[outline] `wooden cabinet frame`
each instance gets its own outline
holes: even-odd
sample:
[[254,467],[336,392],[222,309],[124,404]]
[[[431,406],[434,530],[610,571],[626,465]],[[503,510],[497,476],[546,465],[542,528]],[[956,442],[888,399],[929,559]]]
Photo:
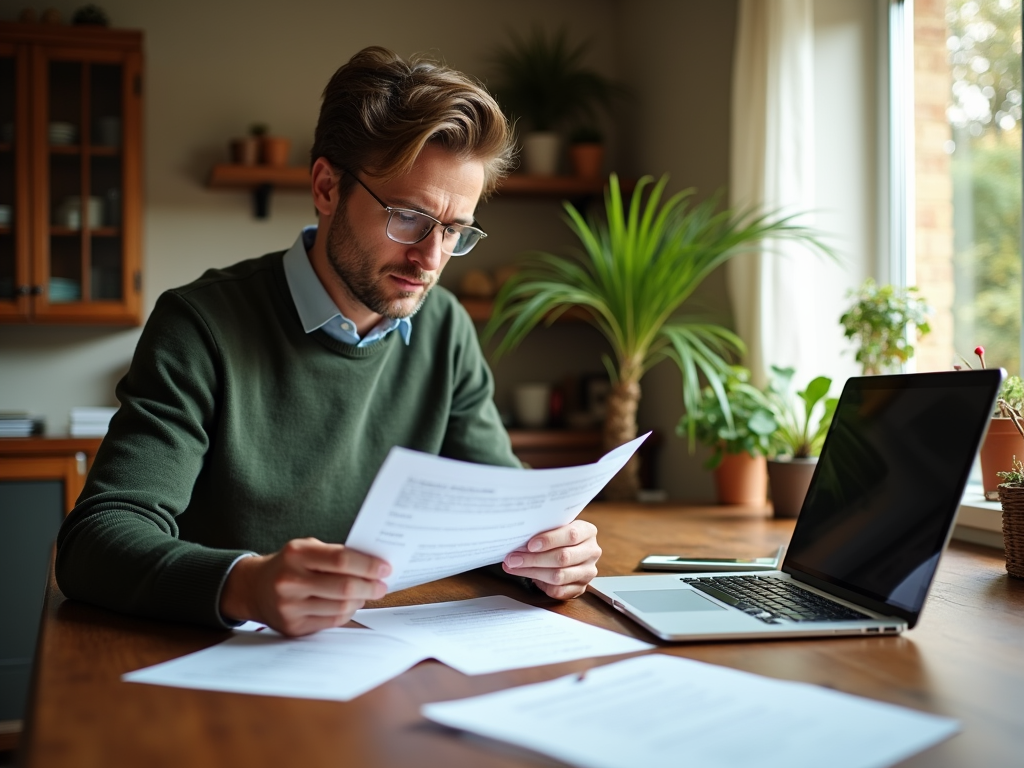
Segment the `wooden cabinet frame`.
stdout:
[[[15,259],[15,299],[0,301],[0,322],[139,325],[142,318],[141,273],[142,233],[142,33],[137,31],[24,23],[0,23],[0,55],[15,60],[15,213],[14,217]],[[51,249],[52,237],[58,228],[52,224],[51,161],[60,154],[76,157],[79,163],[78,194],[83,201],[96,192],[89,187],[94,158],[104,155],[119,158],[120,223],[115,227],[90,228],[86,216],[77,231],[61,233],[68,238],[78,237],[81,299],[63,302],[50,302],[49,289],[53,263]],[[64,61],[82,64],[82,75],[78,144],[54,152],[49,143],[50,63]],[[89,75],[91,65],[121,66],[120,111],[121,142],[117,150],[98,148],[91,140],[92,120]],[[117,237],[120,241],[120,298],[92,299],[92,244],[101,237]]]

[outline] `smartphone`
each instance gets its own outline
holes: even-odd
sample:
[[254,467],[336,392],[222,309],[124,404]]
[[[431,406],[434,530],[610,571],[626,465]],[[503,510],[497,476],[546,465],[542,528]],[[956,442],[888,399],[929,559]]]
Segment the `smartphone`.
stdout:
[[757,558],[738,559],[720,558],[699,558],[683,557],[672,555],[649,555],[641,561],[640,568],[646,570],[693,572],[767,571],[778,570],[784,551],[784,547],[780,547],[774,556]]

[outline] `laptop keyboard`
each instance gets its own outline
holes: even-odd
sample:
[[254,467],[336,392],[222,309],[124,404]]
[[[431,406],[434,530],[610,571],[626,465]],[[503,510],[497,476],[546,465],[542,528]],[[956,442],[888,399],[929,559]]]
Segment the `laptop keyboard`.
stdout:
[[741,576],[699,577],[683,577],[682,580],[694,588],[769,624],[792,622],[865,620],[871,617],[799,587],[785,580],[747,575]]

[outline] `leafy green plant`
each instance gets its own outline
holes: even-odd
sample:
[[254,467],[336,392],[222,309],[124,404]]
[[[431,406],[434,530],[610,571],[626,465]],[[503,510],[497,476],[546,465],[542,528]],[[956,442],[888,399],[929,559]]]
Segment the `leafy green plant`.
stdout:
[[931,331],[927,320],[930,310],[925,300],[917,295],[919,290],[915,287],[903,289],[890,285],[877,286],[870,277],[859,289],[849,292],[855,303],[839,318],[846,338],[854,339],[859,345],[855,358],[862,366],[864,375],[872,375],[894,370],[912,357],[915,351],[907,336],[908,326],[913,323],[919,339]]
[[1013,462],[1013,469],[1009,471],[1000,471],[995,474],[1002,480],[1004,484],[1011,485],[1024,485],[1024,464],[1014,455]]
[[810,381],[804,390],[792,393],[795,370],[791,367],[783,368],[772,365],[767,398],[778,426],[770,439],[773,456],[787,456],[800,459],[818,456],[832,421],[839,398],[829,398],[828,393],[832,383],[830,378],[821,375]]
[[685,413],[677,426],[677,434],[693,434],[698,442],[712,448],[712,454],[704,466],[708,469],[715,469],[721,462],[724,455],[746,453],[752,456],[767,456],[771,451],[771,438],[778,426],[766,396],[762,391],[750,384],[750,371],[740,366],[731,366],[731,371],[722,382],[728,405],[728,413],[710,385],[704,388],[695,407]]
[[607,108],[615,95],[625,92],[622,87],[599,73],[586,67],[583,62],[589,43],[569,44],[567,30],[562,28],[548,37],[541,27],[534,27],[529,35],[524,38],[510,32],[510,45],[498,50],[492,58],[497,77],[492,89],[498,101],[512,116],[524,119],[534,131],[554,130],[573,120],[594,117],[597,106]]
[[[713,270],[735,255],[752,249],[765,237],[800,241],[824,253],[832,253],[809,228],[793,223],[793,217],[777,218],[743,211],[718,210],[717,196],[690,207],[691,189],[661,200],[668,178],[664,176],[644,195],[653,178],[641,178],[626,209],[616,175],[611,175],[605,197],[604,218],[585,218],[571,203],[564,203],[569,226],[582,248],[566,256],[534,251],[521,258],[522,268],[506,282],[497,297],[491,319],[483,334],[485,341],[507,326],[496,352],[497,357],[516,347],[532,329],[574,308],[608,340],[613,354],[604,358],[612,383],[603,431],[603,442],[609,450],[637,436],[636,416],[642,377],[655,365],[667,359],[676,363],[683,377],[682,400],[688,412],[696,408],[701,398],[702,374],[731,420],[723,382],[730,374],[729,359],[744,348],[740,338],[721,325],[680,313],[681,306]],[[636,465],[631,463],[610,485],[606,494],[615,498],[634,498],[639,485]],[[689,437],[694,440],[696,427],[693,423]]]

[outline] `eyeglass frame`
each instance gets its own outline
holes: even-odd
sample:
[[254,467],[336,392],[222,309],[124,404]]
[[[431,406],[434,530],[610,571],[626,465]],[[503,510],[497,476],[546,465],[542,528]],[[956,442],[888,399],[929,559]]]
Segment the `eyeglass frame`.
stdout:
[[[464,229],[469,229],[479,233],[479,237],[468,250],[461,254],[447,253],[447,255],[458,257],[468,255],[480,241],[489,235],[479,227],[479,222],[474,218],[471,225],[455,222],[447,224],[432,216],[421,211],[409,208],[389,206],[376,195],[354,172],[342,169],[349,175],[389,214],[385,229],[387,237],[394,242],[405,245],[413,245],[424,241],[433,233],[434,229],[438,225],[442,227],[442,252],[444,252],[444,231],[452,227],[458,227]],[[403,242],[395,238],[390,232],[391,217],[396,213],[407,213],[425,217],[435,224],[424,233],[422,237],[412,242]]]

